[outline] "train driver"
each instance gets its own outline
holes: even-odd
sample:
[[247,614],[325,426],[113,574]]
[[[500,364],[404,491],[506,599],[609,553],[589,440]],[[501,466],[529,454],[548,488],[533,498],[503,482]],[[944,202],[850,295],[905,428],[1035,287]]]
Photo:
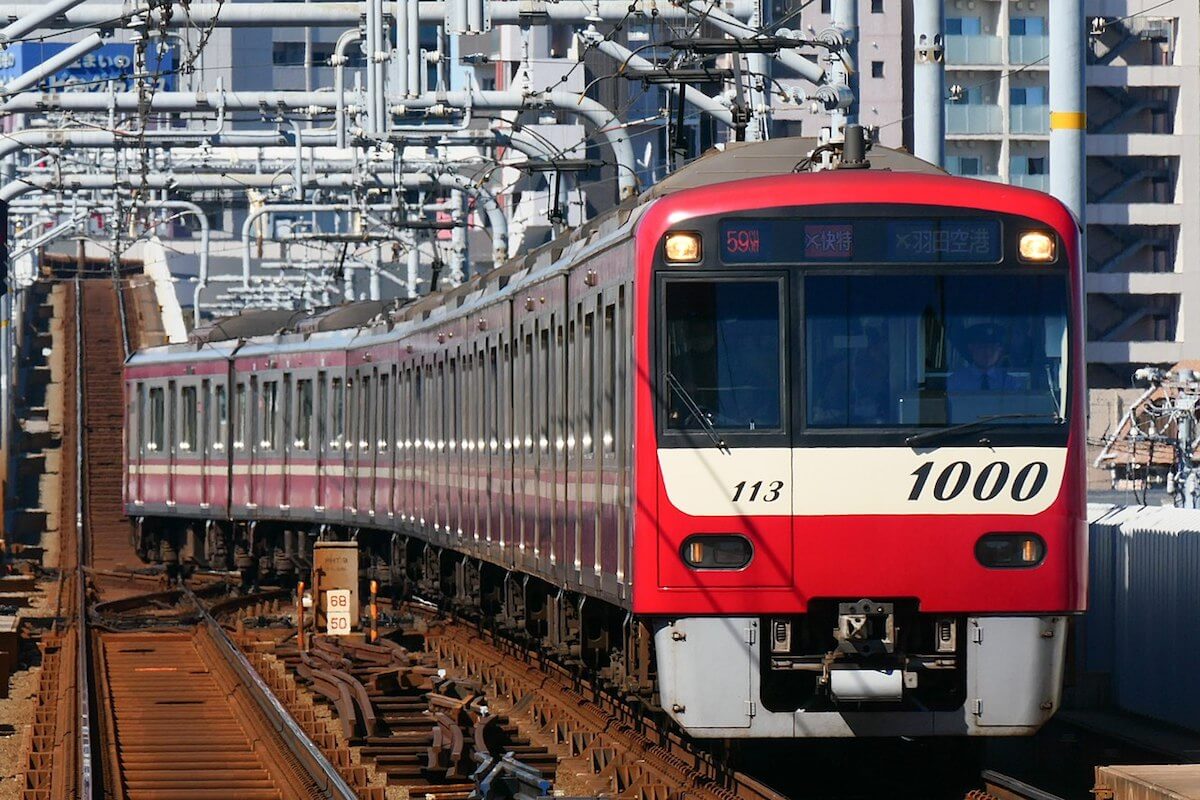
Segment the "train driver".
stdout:
[[1008,354],[1004,339],[1005,328],[992,322],[973,325],[966,329],[964,353],[969,363],[951,373],[947,381],[947,389],[953,393],[1012,392],[1029,390],[1027,375],[1012,374],[1008,368]]

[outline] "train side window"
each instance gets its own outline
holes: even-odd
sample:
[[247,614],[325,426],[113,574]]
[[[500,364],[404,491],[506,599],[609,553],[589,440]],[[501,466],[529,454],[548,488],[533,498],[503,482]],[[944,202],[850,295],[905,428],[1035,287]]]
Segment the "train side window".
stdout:
[[538,422],[538,447],[543,452],[549,450],[551,434],[550,426],[551,392],[552,381],[551,377],[552,365],[550,346],[550,330],[547,326],[540,329],[539,348],[539,368],[538,409],[540,418]]
[[260,442],[261,447],[268,451],[275,451],[278,445],[277,427],[278,423],[278,396],[279,392],[278,381],[264,381],[262,385],[262,438]]
[[615,453],[616,401],[616,372],[618,343],[616,333],[616,304],[605,305],[603,321],[604,333],[604,374],[602,388],[603,406],[601,424],[601,440],[603,452],[607,454]]
[[291,374],[285,374],[283,378],[282,403],[283,408],[279,421],[282,430],[281,449],[287,450],[292,436],[293,418],[293,380]]
[[137,435],[135,445],[137,449],[135,452],[141,452],[146,449],[147,435],[147,425],[146,416],[148,412],[148,389],[143,382],[138,382],[137,387],[136,416],[132,429],[137,431]]
[[164,391],[160,386],[149,389],[149,430],[147,450],[151,452],[162,452],[165,448],[165,414]]
[[176,383],[172,381],[168,383],[167,398],[167,410],[164,428],[166,439],[166,447],[173,455],[178,439],[178,432],[175,427],[178,423],[178,393]]
[[198,413],[197,387],[192,386],[182,386],[181,390],[180,405],[181,409],[180,424],[179,450],[186,453],[195,453],[198,448],[197,421]]
[[497,346],[492,346],[489,353],[488,376],[488,382],[491,396],[489,404],[489,418],[487,424],[487,435],[489,439],[488,446],[492,452],[496,452],[499,446],[499,427],[498,423],[501,403],[500,386],[498,375],[498,350]]
[[313,410],[313,381],[309,379],[302,379],[297,381],[297,402],[296,435],[293,445],[297,449],[306,451],[310,449],[312,442]]
[[586,455],[594,454],[593,433],[595,429],[595,413],[596,409],[595,396],[596,385],[595,324],[595,313],[589,312],[584,315],[581,360],[582,371],[579,401],[581,405],[581,438],[582,452]]
[[331,386],[331,401],[332,405],[331,418],[331,427],[329,443],[330,448],[334,450],[340,449],[344,440],[344,404],[345,400],[343,382],[341,378],[333,378]]
[[372,383],[370,377],[362,376],[356,387],[357,411],[356,418],[358,447],[361,452],[370,452],[372,448],[370,438],[372,434],[370,421],[373,410],[371,399],[371,391]]
[[248,441],[248,416],[247,388],[245,383],[238,383],[235,388],[235,412],[234,425],[235,429],[233,445],[233,450],[244,450]]
[[578,369],[578,357],[576,332],[577,326],[575,319],[569,319],[567,326],[567,384],[568,388],[566,406],[566,422],[565,441],[568,457],[574,457],[575,446],[577,442],[575,437],[576,423],[576,412],[578,405],[577,395]]
[[328,423],[326,417],[329,409],[328,396],[329,389],[326,373],[320,372],[316,380],[317,392],[315,417],[316,425],[316,433],[315,442],[309,444],[316,449],[327,447]]
[[212,395],[212,386],[210,380],[203,380],[201,384],[200,399],[200,418],[198,426],[198,450],[202,452],[206,450],[209,444],[208,440],[211,435]]
[[228,431],[228,402],[226,385],[218,384],[215,388],[215,400],[214,398],[216,428],[212,445],[212,449],[219,452],[225,450]]

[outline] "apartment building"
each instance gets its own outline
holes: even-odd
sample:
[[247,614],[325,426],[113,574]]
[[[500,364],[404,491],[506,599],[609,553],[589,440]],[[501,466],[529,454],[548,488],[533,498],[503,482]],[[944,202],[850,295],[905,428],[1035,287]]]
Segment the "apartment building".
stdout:
[[[1200,149],[1200,3],[1194,0],[1097,0],[1088,4],[1087,108],[1087,308],[1089,383],[1093,388],[1128,386],[1132,370],[1147,363],[1170,364],[1185,358],[1200,358]],[[1048,0],[946,0],[947,169],[954,173],[1041,189],[1049,187],[1049,71],[1054,58],[1048,47]],[[1186,324],[1190,317],[1194,331],[1189,339]]]

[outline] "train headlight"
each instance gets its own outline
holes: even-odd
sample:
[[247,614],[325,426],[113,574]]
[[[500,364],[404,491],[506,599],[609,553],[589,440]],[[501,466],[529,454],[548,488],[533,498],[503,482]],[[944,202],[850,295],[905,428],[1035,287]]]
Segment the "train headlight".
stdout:
[[1041,537],[1032,533],[988,533],[979,539],[975,547],[975,555],[980,564],[989,568],[1031,568],[1041,564],[1046,554],[1046,545]]
[[669,233],[666,238],[664,249],[666,262],[678,264],[691,264],[698,263],[702,257],[702,244],[700,234],[696,232],[681,231]]
[[700,570],[738,570],[748,565],[753,556],[753,547],[744,536],[728,534],[700,534],[687,537],[681,549],[681,555],[684,561],[690,568]]
[[1053,234],[1041,231],[1027,231],[1020,235],[1018,251],[1020,260],[1025,262],[1036,263],[1049,263],[1055,261],[1056,255],[1056,243]]

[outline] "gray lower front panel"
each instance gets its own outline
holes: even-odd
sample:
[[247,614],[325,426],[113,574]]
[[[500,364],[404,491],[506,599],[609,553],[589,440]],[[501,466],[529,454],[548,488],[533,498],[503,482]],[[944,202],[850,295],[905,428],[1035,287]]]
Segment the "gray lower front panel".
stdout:
[[1050,718],[1059,705],[1065,651],[1066,617],[1062,616],[967,617],[966,672],[967,700],[959,710],[937,712],[870,710],[870,704],[856,704],[853,711],[771,712],[761,703],[760,622],[757,617],[693,617],[659,621],[656,627],[655,642],[662,706],[693,737],[746,738],[969,735],[1004,736],[1032,734]]

